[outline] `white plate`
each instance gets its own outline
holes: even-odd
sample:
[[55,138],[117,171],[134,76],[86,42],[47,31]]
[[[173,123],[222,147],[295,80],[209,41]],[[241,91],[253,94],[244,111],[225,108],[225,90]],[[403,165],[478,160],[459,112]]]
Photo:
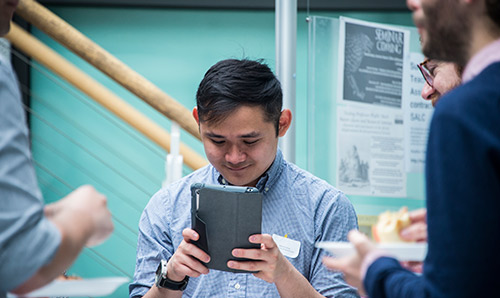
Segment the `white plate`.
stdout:
[[[92,296],[107,296],[114,292],[118,287],[129,280],[127,277],[108,277],[106,278],[96,278],[76,280],[56,280],[49,284],[37,290],[22,296],[23,297],[79,297],[83,296],[87,297]],[[6,297],[11,298],[19,297],[10,293]]]
[[[381,243],[377,244],[377,248],[386,252],[391,256],[401,261],[423,261],[427,253],[427,243]],[[349,255],[355,253],[355,248],[351,243],[347,242],[317,242],[315,245],[316,247],[328,250],[332,254],[337,257],[341,257]]]

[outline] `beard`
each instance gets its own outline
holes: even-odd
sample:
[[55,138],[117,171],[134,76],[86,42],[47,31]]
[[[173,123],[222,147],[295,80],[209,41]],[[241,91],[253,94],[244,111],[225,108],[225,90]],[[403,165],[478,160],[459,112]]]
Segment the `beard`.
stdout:
[[425,16],[424,25],[426,30],[427,36],[422,45],[423,47],[422,51],[426,57],[433,59],[457,63],[459,65],[465,65],[469,59],[468,52],[471,39],[471,26],[470,17],[465,8],[456,1],[452,0],[437,0],[431,5],[422,3],[422,7]]

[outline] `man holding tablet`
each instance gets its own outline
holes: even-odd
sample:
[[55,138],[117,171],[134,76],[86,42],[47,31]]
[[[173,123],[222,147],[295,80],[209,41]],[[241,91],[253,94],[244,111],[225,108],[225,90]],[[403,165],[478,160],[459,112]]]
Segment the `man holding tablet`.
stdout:
[[[292,117],[290,110],[282,108],[282,93],[280,84],[268,66],[256,61],[231,59],[218,62],[208,70],[199,86],[197,94],[197,104],[192,113],[198,123],[209,165],[162,189],[154,195],[145,209],[140,221],[135,275],[130,287],[130,297],[226,297],[231,296],[254,297],[358,297],[357,291],[346,284],[340,274],[331,274],[320,261],[326,252],[314,247],[316,241],[346,241],[348,230],[357,228],[356,214],[352,205],[343,193],[322,180],[286,161],[278,147],[278,138],[284,136],[291,123]],[[262,193],[262,234],[249,236],[249,242],[260,245],[260,249],[234,249],[231,255],[251,261],[227,261],[227,268],[246,271],[250,273],[235,273],[208,269],[202,262],[209,262],[210,256],[191,242],[199,239],[199,235],[192,229],[190,209],[191,196],[190,185],[197,183],[256,187]],[[158,271],[157,280],[155,284],[155,271]]]

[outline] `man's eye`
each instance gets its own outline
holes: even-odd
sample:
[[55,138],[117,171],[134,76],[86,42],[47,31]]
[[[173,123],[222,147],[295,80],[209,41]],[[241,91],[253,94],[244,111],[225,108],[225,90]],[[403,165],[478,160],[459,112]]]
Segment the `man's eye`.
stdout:
[[224,144],[225,141],[224,140],[220,140],[220,141],[212,139],[211,141],[215,144],[219,145]]
[[258,142],[258,140],[253,140],[255,141],[244,141],[245,144],[250,145],[254,144]]
[[429,70],[429,72],[433,78],[435,75],[435,73],[436,67],[431,67],[427,70]]

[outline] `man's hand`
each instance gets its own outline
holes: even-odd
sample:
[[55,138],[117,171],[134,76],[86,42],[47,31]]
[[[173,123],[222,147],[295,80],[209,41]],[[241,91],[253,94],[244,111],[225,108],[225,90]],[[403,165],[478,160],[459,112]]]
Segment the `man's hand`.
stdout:
[[206,263],[210,261],[210,256],[191,242],[200,239],[197,232],[189,228],[185,228],[182,233],[184,239],[168,262],[167,267],[167,276],[170,280],[177,281],[182,281],[186,276],[197,277],[203,274],[208,274],[209,270],[205,265],[200,262],[200,260]]
[[401,261],[400,263],[402,267],[406,269],[415,273],[423,273],[423,262],[419,261]]
[[259,271],[253,275],[270,283],[275,283],[281,279],[286,278],[287,274],[290,270],[291,265],[285,257],[281,253],[277,245],[269,234],[257,234],[249,237],[249,241],[252,243],[261,243],[261,249],[234,249],[232,252],[233,256],[240,258],[245,258],[255,260],[253,261],[230,261],[226,264],[229,268],[249,271]]
[[[409,213],[411,225],[401,230],[400,233],[401,238],[407,241],[423,242],[427,242],[427,228],[426,215],[427,211],[424,207],[413,211]],[[401,262],[401,265],[405,268],[413,272],[418,273],[422,273],[423,269],[423,262]]]
[[411,225],[401,230],[400,233],[401,238],[407,241],[426,242],[427,240],[427,227],[426,216],[427,210],[424,208],[416,210],[409,213],[410,221],[411,221]]
[[68,227],[69,233],[84,233],[87,237],[86,246],[95,246],[105,241],[110,235],[114,228],[110,211],[107,207],[107,200],[105,196],[97,191],[95,188],[89,185],[85,185],[78,188],[62,199],[54,203],[45,206],[44,210],[45,216],[57,224],[68,225],[66,221],[69,217],[75,221],[79,219],[78,227]]
[[340,271],[344,274],[345,281],[354,287],[356,287],[361,294],[364,295],[363,280],[362,280],[364,272],[362,272],[362,265],[365,258],[368,254],[376,249],[375,244],[369,240],[367,236],[355,230],[349,232],[348,237],[349,241],[353,244],[356,250],[355,254],[341,258],[325,257],[323,260],[324,265],[331,270]]
[[18,294],[24,294],[47,284],[57,277],[73,263],[84,246],[98,245],[107,239],[113,231],[113,224],[111,214],[107,206],[107,201],[105,196],[89,185],[85,185],[78,188],[59,201],[45,206],[44,209],[45,216],[55,225],[60,232],[61,238],[58,250],[49,262],[40,268],[29,277],[20,285],[11,291]]

